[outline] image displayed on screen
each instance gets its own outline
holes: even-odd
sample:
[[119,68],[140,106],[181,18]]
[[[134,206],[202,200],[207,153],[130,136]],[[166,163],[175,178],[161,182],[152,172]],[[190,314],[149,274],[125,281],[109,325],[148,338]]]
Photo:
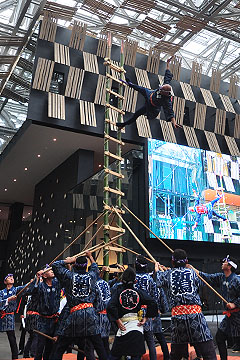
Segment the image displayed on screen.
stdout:
[[240,158],[203,150],[152,139],[148,141],[149,187],[149,215],[150,229],[159,237],[169,239],[204,241],[230,243],[240,243],[240,182],[239,178]]

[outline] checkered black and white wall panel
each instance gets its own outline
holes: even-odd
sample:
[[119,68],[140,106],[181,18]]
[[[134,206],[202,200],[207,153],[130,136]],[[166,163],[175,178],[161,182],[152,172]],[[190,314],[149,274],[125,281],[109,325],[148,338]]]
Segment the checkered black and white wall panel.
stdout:
[[[71,31],[57,27],[54,42],[39,39],[38,49],[35,62],[35,70],[33,76],[33,92],[43,93],[42,98],[45,103],[44,93],[52,91],[52,80],[55,73],[63,73],[63,83],[61,89],[61,111],[47,111],[52,115],[47,121],[64,126],[77,126],[79,130],[87,128],[88,133],[102,131],[104,120],[105,88],[105,72],[104,59],[97,55],[98,44],[99,40],[87,37],[84,46],[81,50],[70,47]],[[161,122],[157,119],[152,121],[142,120],[126,129],[125,137],[131,141],[135,131],[134,142],[137,134],[141,137],[151,137],[181,144],[234,155],[239,155],[240,141],[239,123],[240,115],[240,101],[229,97],[226,92],[221,94],[209,90],[211,79],[202,75],[200,87],[190,84],[191,72],[182,68],[180,81],[173,80],[172,84],[177,122],[183,125],[183,129],[173,129],[171,124],[162,124],[166,121],[163,110],[160,115]],[[126,74],[133,82],[153,89],[158,87],[159,81],[163,77],[166,65],[160,61],[158,74],[146,71],[148,59],[147,55],[137,53],[135,67],[125,65]],[[143,105],[144,101],[142,96],[126,88],[125,92],[126,96],[125,107],[126,111],[125,120],[129,118],[136,109]],[[117,63],[119,59],[120,48],[114,45],[112,49],[112,59]],[[34,105],[34,95],[30,100],[29,109],[29,117],[31,120],[31,110]],[[32,117],[43,122],[43,114],[36,115]],[[118,84],[112,81],[113,90],[118,88]],[[74,113],[74,125],[69,122]],[[64,125],[57,120],[65,119]],[[55,119],[53,114],[58,114]],[[134,98],[130,102],[130,97]]]

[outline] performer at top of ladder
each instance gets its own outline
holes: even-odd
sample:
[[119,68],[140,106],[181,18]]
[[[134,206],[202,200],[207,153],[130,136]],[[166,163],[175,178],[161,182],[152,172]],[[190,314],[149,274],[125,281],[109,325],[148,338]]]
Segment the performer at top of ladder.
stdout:
[[134,84],[126,77],[126,81],[122,80],[122,82],[141,93],[145,99],[145,105],[135,112],[135,114],[127,121],[122,123],[118,122],[117,124],[118,128],[122,128],[135,122],[140,115],[146,115],[149,120],[155,119],[158,115],[162,106],[167,121],[171,121],[175,128],[182,127],[182,126],[176,123],[175,117],[172,105],[171,87],[170,83],[173,76],[169,68],[170,63],[173,57],[167,60],[167,67],[165,72],[164,81],[163,85],[154,90],[148,89],[144,87]]

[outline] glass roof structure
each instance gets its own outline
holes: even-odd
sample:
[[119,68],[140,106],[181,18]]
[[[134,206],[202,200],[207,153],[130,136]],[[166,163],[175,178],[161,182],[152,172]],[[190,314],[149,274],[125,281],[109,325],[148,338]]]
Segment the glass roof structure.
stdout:
[[[203,74],[210,76],[213,68],[221,71],[221,80],[229,81],[231,75],[240,75],[240,0],[147,0],[51,0],[0,0],[0,153],[13,135],[26,119],[32,71],[39,21],[44,10],[54,9],[55,13],[59,15],[58,25],[68,27],[76,20],[86,24],[88,34],[98,36],[112,28],[118,29],[113,40],[116,44],[120,44],[120,38],[126,37],[130,40],[136,41],[139,47],[147,51],[152,47],[157,47],[160,41],[165,41],[176,46],[175,55],[182,57],[182,67],[191,69],[193,60],[202,64]],[[169,54],[162,52],[161,59],[166,60]]]

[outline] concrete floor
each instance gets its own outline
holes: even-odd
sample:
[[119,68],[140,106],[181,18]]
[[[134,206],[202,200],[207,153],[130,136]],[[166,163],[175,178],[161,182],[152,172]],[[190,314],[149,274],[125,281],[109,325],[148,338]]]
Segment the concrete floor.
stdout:
[[[11,353],[10,348],[7,337],[6,333],[0,333],[0,360],[11,360]],[[228,355],[230,356],[234,356],[235,358],[235,360],[240,360],[240,353],[234,353],[230,350],[228,350]],[[16,324],[16,331],[17,345],[19,342],[20,336],[20,332],[19,330],[20,324]],[[19,358],[20,360],[22,357],[22,355],[20,355]],[[214,333],[213,329],[211,329],[212,333]],[[212,327],[210,326],[209,326],[210,328]],[[167,340],[168,342],[168,339]],[[73,352],[74,354],[74,351]]]

